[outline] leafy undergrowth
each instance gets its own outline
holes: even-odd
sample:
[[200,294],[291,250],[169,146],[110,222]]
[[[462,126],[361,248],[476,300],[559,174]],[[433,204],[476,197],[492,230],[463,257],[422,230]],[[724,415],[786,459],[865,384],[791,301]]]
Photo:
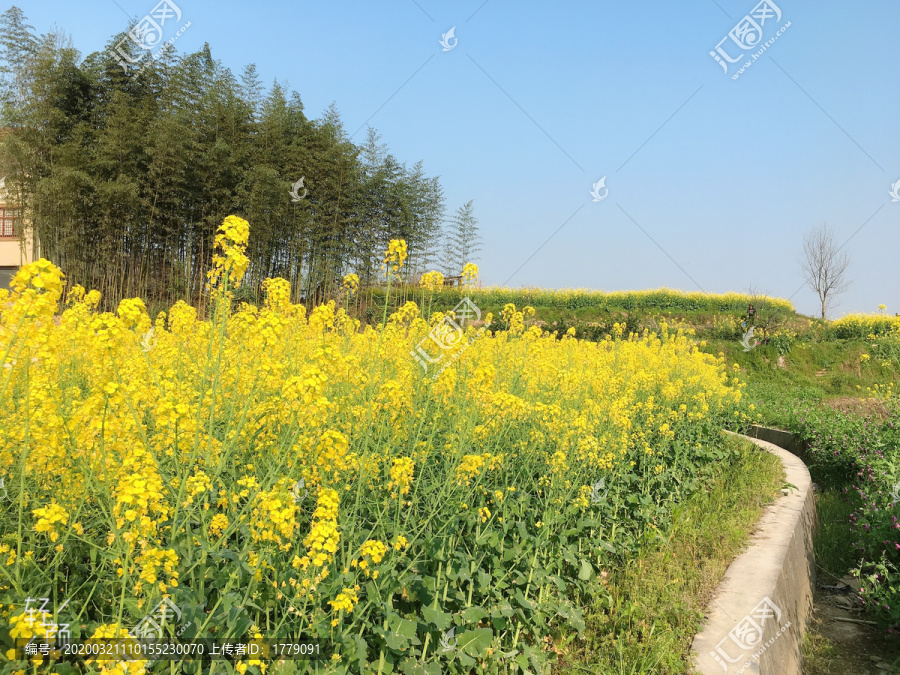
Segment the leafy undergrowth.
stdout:
[[772,502],[784,480],[783,468],[778,458],[745,441],[727,436],[725,443],[739,452],[737,461],[723,466],[703,491],[697,493],[676,509],[672,519],[675,524],[668,534],[646,542],[637,558],[622,567],[607,573],[604,593],[585,609],[586,630],[583,638],[573,638],[558,664],[557,673],[584,672],[600,674],[653,673],[661,675],[690,672],[690,645],[702,622],[702,612],[732,560],[743,548],[765,505]]

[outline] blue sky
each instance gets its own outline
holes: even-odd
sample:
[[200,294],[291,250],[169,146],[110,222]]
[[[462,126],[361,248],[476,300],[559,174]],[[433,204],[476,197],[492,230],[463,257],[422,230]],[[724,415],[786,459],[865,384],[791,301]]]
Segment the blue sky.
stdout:
[[[485,244],[478,262],[483,283],[563,288],[636,289],[665,286],[712,292],[756,290],[791,299],[800,312],[816,314],[817,297],[803,286],[799,262],[804,232],[827,222],[851,257],[850,286],[829,316],[886,307],[900,313],[900,205],[888,193],[900,177],[900,101],[896,49],[900,2],[880,0],[857,4],[774,1],[779,12],[755,12],[764,43],[791,22],[759,58],[736,79],[731,78],[759,47],[751,49],[725,73],[709,53],[719,44],[732,59],[742,52],[728,33],[758,7],[757,0],[696,0],[692,2],[577,2],[392,0],[388,2],[253,2],[175,0],[190,26],[175,44],[179,51],[194,51],[209,41],[213,55],[236,73],[252,61],[267,85],[276,78],[300,93],[309,116],[316,117],[334,101],[353,139],[363,141],[368,122],[401,161],[423,160],[429,174],[441,176],[449,211],[472,198]],[[36,31],[65,30],[84,55],[101,48],[112,35],[152,10],[158,0],[18,0]],[[605,176],[608,192],[601,202],[592,201],[591,185]],[[456,41],[444,52],[440,37],[454,26]]]

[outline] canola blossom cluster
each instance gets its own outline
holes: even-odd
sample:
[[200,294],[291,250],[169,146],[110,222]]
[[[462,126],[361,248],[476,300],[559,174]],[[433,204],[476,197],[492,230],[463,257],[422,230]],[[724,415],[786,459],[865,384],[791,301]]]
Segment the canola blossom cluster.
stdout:
[[419,284],[422,288],[431,291],[438,291],[442,289],[444,284],[444,276],[441,272],[435,271],[430,271],[423,274],[420,279]]
[[897,339],[900,334],[900,316],[892,316],[882,312],[870,314],[855,313],[846,315],[828,324],[829,334],[837,338],[866,338],[870,336],[877,336],[886,335]]
[[[363,325],[334,302],[311,309],[292,304],[288,281],[269,279],[263,306],[233,305],[229,294],[247,270],[248,223],[232,215],[219,230],[210,283],[217,309],[206,319],[182,301],[152,318],[141,299],[123,300],[116,312],[98,312],[99,294],[74,285],[63,302],[64,275],[45,259],[23,267],[0,299],[0,469],[7,495],[0,503],[0,616],[24,635],[25,597],[66,597],[72,636],[124,635],[165,599],[180,608],[185,638],[222,637],[224,631],[327,639],[334,652],[319,672],[396,672],[408,659],[435,666],[426,672],[469,672],[477,660],[538,665],[555,657],[547,647],[562,630],[584,630],[581,608],[614,562],[626,560],[648,536],[661,536],[674,504],[702,486],[704,474],[724,460],[720,430],[746,424],[751,408],[742,403],[742,386],[721,359],[705,354],[681,331],[612,336],[597,343],[549,334],[528,323],[534,310],[505,306],[508,331],[466,329],[465,352],[432,380],[409,353],[444,318],[407,303],[382,325]],[[384,259],[386,271],[397,272],[407,256],[405,241],[392,241]],[[443,651],[439,640],[452,625],[463,650]],[[110,673],[120,666],[107,660],[96,667]],[[346,290],[358,289],[358,278],[345,278]],[[438,289],[443,279],[433,274],[426,283]],[[153,345],[141,339],[152,327]]]

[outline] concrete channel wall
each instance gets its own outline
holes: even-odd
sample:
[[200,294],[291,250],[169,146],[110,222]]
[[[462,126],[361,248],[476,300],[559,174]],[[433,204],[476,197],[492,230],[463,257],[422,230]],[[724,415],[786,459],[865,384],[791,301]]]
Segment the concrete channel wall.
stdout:
[[790,433],[756,426],[751,432],[756,438],[743,437],[780,458],[784,466],[786,483],[796,486],[782,491],[782,495],[764,510],[751,536],[748,548],[732,562],[708,607],[702,631],[696,635],[692,645],[697,674],[705,675],[734,675],[746,673],[761,675],[801,675],[801,645],[813,604],[815,569],[812,537],[816,522],[814,494],[807,466],[794,454],[785,449],[781,443],[802,453],[802,447]]

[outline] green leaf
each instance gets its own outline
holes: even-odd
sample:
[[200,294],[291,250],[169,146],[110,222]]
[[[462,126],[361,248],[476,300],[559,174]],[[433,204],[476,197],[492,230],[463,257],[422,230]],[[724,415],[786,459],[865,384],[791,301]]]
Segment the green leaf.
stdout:
[[528,661],[536,673],[541,673],[541,652],[533,646],[525,646],[524,651],[524,655],[528,657]]
[[210,557],[215,558],[220,558],[230,560],[234,562],[240,562],[239,557],[235,553],[228,549],[222,549],[218,551],[210,551],[209,553]]
[[450,614],[438,609],[432,609],[428,607],[422,607],[422,613],[425,621],[435,626],[437,629],[442,631],[447,629],[450,625],[452,617]]
[[520,606],[532,611],[536,610],[536,604],[532,601],[525,597],[521,590],[517,590],[515,594],[515,598]]
[[593,568],[590,562],[586,560],[582,560],[581,563],[578,578],[583,581],[590,579],[593,572]]
[[525,675],[531,675],[531,671],[529,669],[529,662],[528,658],[524,653],[520,653],[515,660],[517,664],[522,670]]
[[354,636],[355,649],[356,657],[359,662],[365,662],[367,654],[368,649],[368,645],[366,641],[360,636]]
[[432,663],[422,666],[417,659],[412,658],[408,658],[400,664],[400,671],[405,675],[441,675],[441,669],[440,664]]
[[290,660],[283,660],[270,663],[270,668],[266,671],[270,675],[293,675],[298,671],[297,662],[292,659]]
[[398,617],[391,626],[394,632],[406,638],[415,638],[417,633],[417,626],[416,622]]
[[219,607],[220,611],[227,614],[235,604],[237,602],[240,600],[240,596],[234,592],[230,592],[223,595],[221,603]]
[[571,625],[579,634],[582,633],[586,630],[586,625],[582,615],[582,612],[578,610],[574,610],[573,615],[568,620],[569,625]]
[[124,598],[124,604],[131,615],[138,617],[142,617],[144,613],[138,606],[138,600],[135,598]]
[[406,637],[394,632],[389,632],[384,635],[385,642],[389,648],[395,651],[403,651],[407,648],[409,640]]
[[567,585],[565,581],[556,575],[552,575],[548,577],[551,582],[556,586],[559,591],[563,593],[567,591]]
[[477,623],[489,614],[481,608],[477,607],[470,607],[460,613],[463,619],[466,623]]
[[419,665],[416,659],[408,658],[400,663],[399,667],[399,671],[405,675],[424,675],[424,668]]
[[476,665],[477,663],[476,659],[473,658],[462,652],[456,652],[455,656],[460,662],[463,666],[470,669]]
[[492,630],[488,628],[480,628],[466,631],[458,637],[457,646],[459,650],[466,654],[480,658],[484,658],[492,642],[493,636]]
[[226,618],[226,625],[229,629],[229,634],[238,635],[242,635],[248,630],[252,623],[245,609],[234,606],[228,611]]
[[370,580],[365,585],[366,596],[371,599],[381,600],[381,595],[378,590],[378,588],[374,582]]
[[517,526],[518,532],[520,536],[523,540],[530,540],[531,536],[528,531],[525,524],[523,520],[518,520],[516,524]]

